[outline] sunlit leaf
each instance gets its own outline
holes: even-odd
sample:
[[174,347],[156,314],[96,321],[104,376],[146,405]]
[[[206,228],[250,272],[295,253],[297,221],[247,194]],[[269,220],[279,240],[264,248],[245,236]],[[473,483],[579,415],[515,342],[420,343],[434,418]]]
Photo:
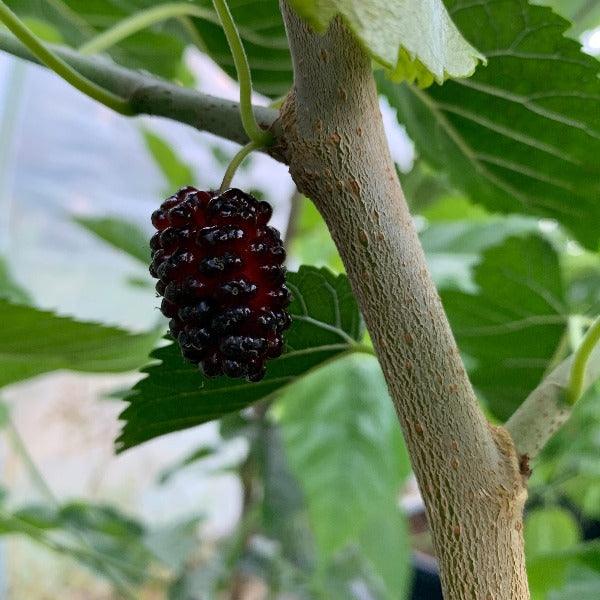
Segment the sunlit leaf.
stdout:
[[340,15],[374,59],[388,69],[397,80],[417,80],[423,84],[430,84],[435,78],[439,83],[448,77],[465,77],[471,74],[481,56],[462,36],[450,18],[442,0],[422,0],[418,3],[411,0],[291,0],[292,6],[319,31],[324,31],[335,16]]
[[509,238],[500,245],[489,248],[483,252],[481,261],[474,270],[474,282],[477,287],[476,291],[469,293],[453,290],[441,290],[441,296],[460,349],[465,358],[471,381],[493,414],[500,419],[506,419],[538,384],[549,365],[566,330],[568,315],[558,257],[552,246],[540,237],[531,235],[524,238]]
[[450,14],[465,37],[487,56],[486,68],[479,68],[471,78],[452,81],[423,90],[405,84],[397,85],[379,77],[380,89],[397,110],[399,120],[404,124],[418,151],[431,165],[448,174],[453,185],[492,212],[523,213],[556,219],[584,245],[594,250],[598,249],[600,213],[600,113],[597,108],[600,97],[599,62],[581,52],[578,43],[563,36],[569,24],[548,9],[528,4],[526,0],[485,0],[465,4],[457,0],[445,0]]
[[74,219],[80,225],[101,239],[108,244],[119,250],[124,252],[141,263],[145,266],[149,265],[150,259],[149,237],[139,226],[120,217],[92,217],[79,216]]

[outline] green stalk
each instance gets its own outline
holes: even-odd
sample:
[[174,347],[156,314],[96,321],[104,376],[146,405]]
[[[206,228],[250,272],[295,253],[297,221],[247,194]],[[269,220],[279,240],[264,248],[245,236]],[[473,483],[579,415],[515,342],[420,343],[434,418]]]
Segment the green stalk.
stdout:
[[37,59],[74,87],[83,93],[117,112],[128,116],[134,114],[127,100],[120,97],[104,89],[80,74],[64,61],[45,46],[35,35],[7,6],[4,2],[0,0],[0,20],[28,49]]
[[257,143],[259,147],[268,145],[272,138],[270,133],[261,129],[255,118],[252,106],[252,86],[250,69],[245,51],[238,31],[228,6],[226,0],[213,0],[213,4],[221,22],[225,35],[231,51],[237,74],[240,88],[240,115],[244,129],[250,140]]
[[251,141],[240,149],[234,156],[228,166],[224,175],[220,188],[221,193],[230,187],[231,182],[238,168],[246,157],[253,151],[263,146],[262,142]]
[[60,505],[58,500],[34,462],[20,434],[14,425],[11,418],[8,416],[6,428],[11,438],[14,450],[24,463],[26,468],[33,483],[52,505],[59,507]]
[[600,317],[598,317],[588,330],[582,342],[575,353],[571,369],[568,389],[567,390],[567,398],[570,404],[575,404],[580,397],[584,388],[586,368],[590,357],[595,347],[600,341]]
[[178,2],[158,5],[135,13],[121,21],[111,28],[98,35],[81,46],[78,51],[86,56],[102,52],[116,45],[128,37],[153,25],[171,18],[186,16],[195,17],[215,22],[216,18],[212,12],[186,2]]

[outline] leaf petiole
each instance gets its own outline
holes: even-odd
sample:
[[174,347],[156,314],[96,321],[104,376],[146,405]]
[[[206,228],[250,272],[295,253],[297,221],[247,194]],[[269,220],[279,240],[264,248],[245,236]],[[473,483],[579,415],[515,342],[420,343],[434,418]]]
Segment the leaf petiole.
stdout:
[[600,317],[598,317],[589,328],[576,352],[575,353],[571,368],[569,383],[567,390],[567,400],[571,405],[575,404],[580,397],[584,388],[586,369],[591,354],[596,346],[600,341]]
[[237,74],[240,88],[240,114],[244,130],[252,142],[256,142],[260,147],[269,145],[272,139],[272,134],[259,126],[254,115],[252,104],[252,86],[250,69],[245,51],[238,31],[228,6],[226,0],[213,0],[213,4],[222,26],[231,51]]

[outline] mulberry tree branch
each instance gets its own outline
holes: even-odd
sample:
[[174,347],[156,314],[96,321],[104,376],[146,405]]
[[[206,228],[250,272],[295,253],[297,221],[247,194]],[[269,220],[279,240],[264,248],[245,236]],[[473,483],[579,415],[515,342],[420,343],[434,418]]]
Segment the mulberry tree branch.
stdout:
[[[517,450],[521,456],[525,456],[530,460],[535,458],[549,440],[571,416],[573,405],[568,399],[568,393],[574,356],[571,356],[556,367],[527,398],[515,412],[506,424],[507,429],[511,435]],[[589,357],[582,384],[581,392],[585,392],[600,376],[600,345],[597,345]]]
[[[130,115],[150,115],[162,117],[183,123],[241,144],[247,144],[249,140],[241,121],[239,103],[209,95],[175,85],[161,79],[121,67],[105,59],[85,56],[67,48],[49,44],[45,46],[72,68],[92,82],[125,101]],[[0,33],[0,49],[17,57],[36,63],[41,63],[20,42],[8,34]],[[278,111],[265,107],[254,107],[255,116],[259,125],[266,129],[270,128],[277,139],[279,133],[276,122]],[[277,154],[276,159],[282,160]]]
[[522,533],[522,510],[526,494],[517,454],[506,430],[490,426],[482,413],[468,379],[431,276],[387,146],[370,59],[339,19],[333,21],[325,35],[316,34],[281,0],[294,68],[294,89],[282,108],[282,121],[291,173],[299,190],[311,198],[324,217],[339,250],[368,327],[400,421],[427,510],[447,600],[483,599],[528,600]]

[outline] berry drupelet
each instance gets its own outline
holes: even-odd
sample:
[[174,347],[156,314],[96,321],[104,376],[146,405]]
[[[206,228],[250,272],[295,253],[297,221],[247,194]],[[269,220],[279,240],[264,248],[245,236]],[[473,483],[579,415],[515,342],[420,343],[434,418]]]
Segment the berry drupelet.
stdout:
[[150,242],[152,252],[151,275],[158,279],[156,290],[163,298],[160,311],[170,319],[170,333],[178,341],[184,358],[196,364],[208,376],[225,375],[257,382],[264,376],[266,360],[281,355],[283,347],[283,332],[292,322],[287,310],[291,296],[285,285],[285,251],[278,231],[267,225],[272,213],[270,205],[234,188],[219,194],[186,187],[168,199],[152,214],[152,223],[157,230]]

